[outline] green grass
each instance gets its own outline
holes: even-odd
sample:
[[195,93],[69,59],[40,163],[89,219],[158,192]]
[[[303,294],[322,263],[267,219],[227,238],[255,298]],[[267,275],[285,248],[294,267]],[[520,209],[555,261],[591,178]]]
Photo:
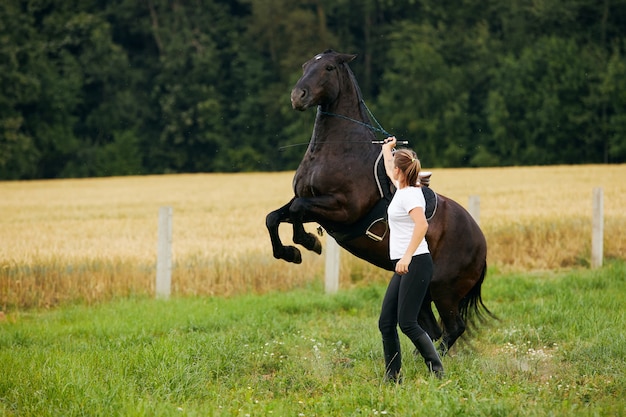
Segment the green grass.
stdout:
[[0,414],[7,416],[266,416],[397,416],[420,415],[453,416],[609,416],[626,414],[626,315],[626,264],[617,261],[597,270],[506,275],[493,272],[486,279],[483,296],[486,304],[501,319],[478,327],[469,341],[462,342],[444,359],[446,378],[441,381],[429,377],[422,361],[413,358],[406,337],[401,336],[405,353],[403,386],[384,384],[382,350],[376,322],[385,286],[378,285],[342,291],[334,296],[324,295],[321,284],[293,292],[220,298],[177,298],[166,301],[141,298],[123,299],[90,307],[75,305],[48,311],[17,312],[0,321]]

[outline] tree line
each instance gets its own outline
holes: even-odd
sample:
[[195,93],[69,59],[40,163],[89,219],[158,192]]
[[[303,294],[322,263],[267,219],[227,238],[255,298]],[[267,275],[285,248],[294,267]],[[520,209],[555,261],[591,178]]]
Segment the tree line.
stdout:
[[302,63],[327,48],[359,55],[351,64],[369,108],[386,130],[411,143],[427,167],[457,167],[626,162],[626,0],[480,0],[109,0],[5,0],[0,3],[0,179],[24,179],[194,172],[236,172],[288,170],[297,167],[311,133],[314,112],[301,113],[291,110],[289,92],[300,75]]

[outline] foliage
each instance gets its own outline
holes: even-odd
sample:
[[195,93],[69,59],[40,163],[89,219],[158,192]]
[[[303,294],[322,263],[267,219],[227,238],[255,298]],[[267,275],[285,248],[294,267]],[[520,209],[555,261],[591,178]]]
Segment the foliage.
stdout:
[[94,0],[5,0],[0,6],[0,179],[21,179],[196,172],[278,171],[296,168],[312,129],[312,118],[290,110],[289,90],[298,77],[301,63],[328,47],[360,56],[351,64],[370,107],[387,130],[407,139],[432,166],[487,166],[580,163],[621,163],[626,161],[626,26],[626,3],[622,1],[546,1],[515,0],[505,4],[497,1],[370,0],[357,2],[350,0],[206,0],[201,2],[116,0],[109,2]]

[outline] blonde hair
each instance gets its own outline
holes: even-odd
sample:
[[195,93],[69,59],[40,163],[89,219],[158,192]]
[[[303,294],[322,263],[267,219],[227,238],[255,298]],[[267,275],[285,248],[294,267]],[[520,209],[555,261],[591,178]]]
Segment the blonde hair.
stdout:
[[421,164],[415,152],[410,149],[402,148],[404,149],[397,149],[394,154],[394,164],[401,170],[404,175],[407,185],[412,186],[417,186],[419,181],[419,173],[421,169]]

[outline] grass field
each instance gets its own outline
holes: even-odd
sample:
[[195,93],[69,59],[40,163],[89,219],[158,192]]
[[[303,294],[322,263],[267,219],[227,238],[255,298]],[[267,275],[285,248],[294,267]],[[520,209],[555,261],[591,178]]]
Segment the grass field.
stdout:
[[443,361],[447,372],[443,381],[429,377],[423,362],[412,357],[408,340],[402,335],[404,384],[397,386],[383,382],[384,367],[377,318],[385,286],[381,282],[324,295],[320,281],[293,291],[223,297],[175,297],[166,302],[147,297],[122,298],[92,306],[76,305],[41,311],[13,312],[0,322],[0,415],[7,416],[359,416],[618,416],[626,414],[626,262],[613,260],[601,269],[522,273],[492,273],[483,289],[488,305],[500,317],[475,331],[470,343],[460,342]]
[[[174,214],[173,259],[173,292],[177,295],[228,295],[296,288],[322,278],[324,258],[304,251],[303,265],[294,265],[273,259],[265,224],[266,214],[284,204],[292,197],[291,184],[292,172],[281,173],[176,175],[35,181],[0,182],[0,310],[7,311],[24,308],[53,306],[74,301],[92,303],[118,296],[152,294],[154,290],[158,208],[171,205]],[[488,260],[492,271],[526,271],[589,266],[591,240],[592,188],[602,186],[604,193],[605,232],[604,247],[605,257],[624,259],[626,252],[626,181],[626,165],[593,165],[585,166],[523,167],[476,169],[435,169],[430,187],[467,207],[470,194],[480,196],[480,218],[489,246]],[[359,284],[387,280],[387,274],[347,254],[342,257],[341,284],[344,288]],[[290,242],[290,228],[286,225],[280,230],[285,242]],[[317,225],[311,224],[308,229],[313,231]]]

